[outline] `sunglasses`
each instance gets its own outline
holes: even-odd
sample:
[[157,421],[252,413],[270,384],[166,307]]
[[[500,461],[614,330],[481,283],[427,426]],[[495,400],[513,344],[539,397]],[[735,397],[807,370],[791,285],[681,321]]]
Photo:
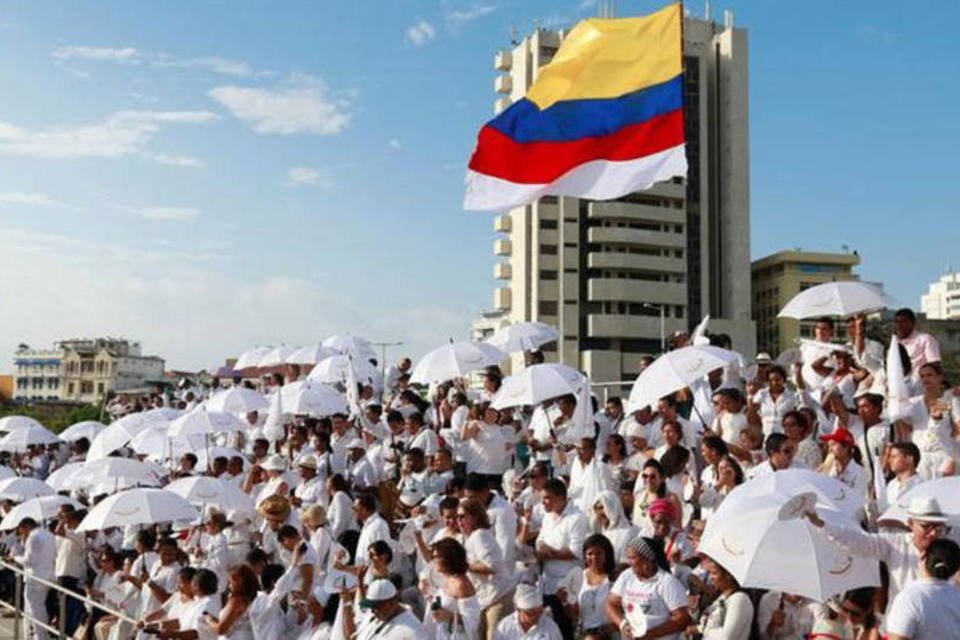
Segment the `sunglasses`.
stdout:
[[659,476],[655,474],[649,474],[645,473],[640,475],[644,479],[659,479]]

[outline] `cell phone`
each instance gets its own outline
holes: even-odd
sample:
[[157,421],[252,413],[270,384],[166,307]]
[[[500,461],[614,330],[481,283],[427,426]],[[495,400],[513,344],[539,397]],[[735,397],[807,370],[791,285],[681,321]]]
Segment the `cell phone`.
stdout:
[[435,611],[440,609],[442,608],[441,599],[438,595],[432,602],[430,606],[431,611]]

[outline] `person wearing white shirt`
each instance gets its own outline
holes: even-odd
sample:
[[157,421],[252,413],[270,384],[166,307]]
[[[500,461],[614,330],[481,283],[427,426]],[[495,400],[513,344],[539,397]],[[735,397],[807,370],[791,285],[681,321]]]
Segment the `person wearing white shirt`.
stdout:
[[883,493],[877,497],[877,511],[882,514],[890,507],[898,503],[902,495],[923,481],[917,473],[917,467],[921,457],[920,450],[911,442],[893,442],[887,454],[887,462],[891,472],[895,474],[887,484]]
[[759,477],[777,471],[790,468],[796,468],[793,460],[796,450],[794,445],[783,433],[774,433],[767,437],[764,443],[764,450],[768,457],[766,461],[753,467],[748,474],[749,478]]
[[490,490],[487,480],[478,474],[472,474],[467,477],[464,486],[464,497],[477,499],[485,508],[505,565],[509,570],[513,568],[515,557],[518,523],[516,511],[506,499]]
[[[31,518],[23,518],[17,528],[17,533],[24,541],[24,553],[13,558],[25,569],[28,576],[24,588],[24,611],[27,616],[43,623],[49,623],[45,602],[49,587],[28,578],[34,577],[49,581],[55,581],[55,566],[57,551],[55,536]],[[45,640],[49,637],[47,631],[24,620],[24,635],[39,640]]]
[[681,632],[685,631],[690,623],[687,592],[680,581],[669,572],[669,567],[658,542],[649,538],[639,537],[633,541],[627,552],[629,569],[622,572],[613,585],[607,604],[608,615],[612,623],[619,628],[621,637],[629,638],[656,637],[679,640]]
[[600,493],[607,491],[614,491],[618,489],[618,484],[609,465],[603,462],[596,454],[595,440],[591,438],[582,438],[577,446],[577,456],[572,462],[568,492],[572,501],[576,503],[582,512],[587,514],[592,508],[596,498]]
[[[59,585],[76,593],[82,593],[82,586],[86,580],[87,567],[86,562],[86,535],[75,532],[82,515],[68,504],[60,510],[58,525],[55,532],[57,551],[55,566],[55,575]],[[69,635],[72,635],[81,622],[84,606],[74,598],[67,598],[65,628]]]
[[418,412],[414,412],[405,419],[407,429],[410,435],[410,440],[408,448],[420,448],[429,460],[435,453],[439,446],[437,434],[434,430],[424,425],[423,415]]
[[377,486],[379,473],[366,455],[365,445],[360,439],[355,438],[346,446],[349,454],[348,463],[350,464],[349,473],[351,484],[354,490],[363,489],[371,489]]
[[376,541],[383,540],[392,545],[388,522],[376,511],[376,499],[370,494],[360,494],[354,501],[353,508],[357,521],[362,523],[360,534],[357,544],[355,556],[355,565],[367,565],[370,561],[366,553],[369,546]]
[[893,600],[885,620],[886,629],[891,640],[937,640],[954,637],[960,632],[960,590],[950,581],[960,569],[960,548],[953,540],[942,539],[932,542],[922,562],[922,577],[906,586]]
[[933,498],[913,498],[907,510],[909,533],[867,533],[856,527],[826,523],[814,512],[805,514],[809,521],[827,537],[855,555],[885,562],[889,571],[888,603],[892,603],[896,595],[908,584],[918,578],[921,560],[934,541],[942,536],[948,518],[941,510],[938,502]]
[[755,424],[759,422],[765,436],[782,432],[782,420],[784,415],[798,407],[799,403],[796,394],[786,388],[787,373],[780,365],[771,365],[766,377],[767,387],[760,389],[750,400],[748,416],[751,422]]
[[522,584],[517,587],[514,603],[516,611],[500,621],[492,635],[492,640],[561,640],[562,636],[559,627],[550,617],[544,615],[545,609],[542,595],[536,585]]
[[462,444],[461,450],[466,463],[467,472],[483,475],[490,482],[497,482],[499,478],[507,469],[509,465],[509,457],[508,444],[501,427],[498,423],[499,413],[495,410],[488,407],[484,409],[482,419],[469,421],[463,428],[461,440]]
[[741,590],[740,585],[732,575],[716,562],[706,558],[705,564],[712,584],[720,594],[707,608],[703,613],[699,627],[703,640],[749,640],[751,625],[755,611],[749,596]]
[[758,608],[757,621],[761,639],[767,640],[791,640],[799,638],[805,638],[810,634],[817,619],[824,614],[820,609],[824,606],[801,596],[775,591],[769,591],[762,596]]
[[555,620],[565,638],[572,637],[573,625],[565,610],[564,605],[556,595],[561,583],[581,560],[583,543],[589,532],[589,522],[577,506],[567,500],[567,487],[560,479],[552,478],[546,482],[542,493],[544,510],[543,521],[535,543],[536,558],[542,563],[543,571],[542,579],[545,604],[551,608]]
[[353,504],[350,496],[347,492],[349,488],[347,481],[340,474],[336,474],[327,480],[327,490],[329,497],[329,506],[327,510],[330,532],[334,539],[339,541],[344,532],[357,529],[352,510]]
[[866,499],[870,483],[867,472],[856,460],[860,453],[852,433],[843,427],[838,427],[830,434],[820,439],[828,443],[830,458],[824,465],[826,474],[838,480],[848,487],[854,495]]
[[308,507],[314,504],[322,503],[322,496],[325,489],[325,479],[320,477],[317,470],[317,460],[313,454],[301,456],[297,464],[299,475],[302,481],[294,488],[291,500],[293,506],[300,508]]

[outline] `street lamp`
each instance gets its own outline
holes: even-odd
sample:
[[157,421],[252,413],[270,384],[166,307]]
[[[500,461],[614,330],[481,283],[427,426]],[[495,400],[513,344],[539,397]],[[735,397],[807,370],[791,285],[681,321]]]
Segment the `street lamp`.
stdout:
[[661,353],[666,353],[665,320],[665,305],[661,304],[649,303],[645,302],[641,303],[641,307],[649,309],[659,309],[660,327],[660,331]]

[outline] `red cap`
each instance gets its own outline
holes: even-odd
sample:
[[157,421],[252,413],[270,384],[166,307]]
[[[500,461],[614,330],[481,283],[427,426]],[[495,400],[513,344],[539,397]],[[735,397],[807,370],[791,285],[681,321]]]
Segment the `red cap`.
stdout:
[[821,437],[822,441],[827,442],[834,441],[843,443],[849,445],[854,446],[856,443],[854,436],[849,430],[839,425],[832,433]]

